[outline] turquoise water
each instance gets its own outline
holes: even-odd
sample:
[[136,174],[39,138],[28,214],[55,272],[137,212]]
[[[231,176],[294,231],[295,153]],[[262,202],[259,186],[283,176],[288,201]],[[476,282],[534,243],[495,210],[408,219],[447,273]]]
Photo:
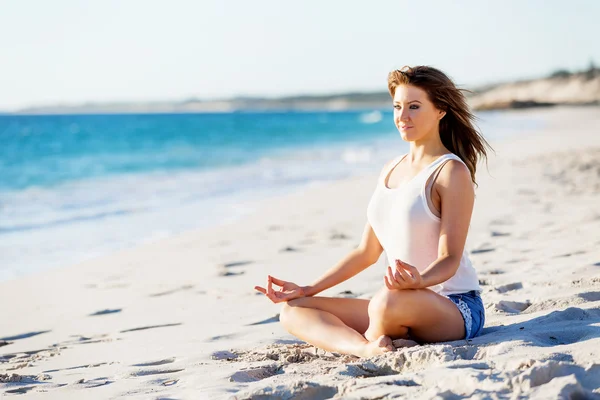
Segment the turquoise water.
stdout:
[[254,162],[264,157],[281,155],[286,151],[345,142],[364,142],[390,132],[391,127],[391,113],[374,113],[369,123],[361,123],[369,114],[358,112],[307,112],[300,113],[171,114],[157,115],[11,116],[0,117],[0,135],[3,145],[0,149],[0,160],[3,173],[0,190],[19,189],[35,186],[47,187],[70,181],[125,174],[139,174],[156,171],[206,170],[221,167],[241,165]]
[[[359,174],[376,173],[386,161],[407,149],[393,124],[391,110],[360,110],[337,112],[280,112],[205,114],[85,115],[25,116],[17,115],[0,115],[0,255],[0,280],[18,276],[59,265],[71,264],[116,250],[169,236],[187,230],[201,228],[233,220],[252,211],[260,200],[266,197],[301,190],[309,185],[318,185]],[[540,121],[526,116],[482,113],[480,127],[489,139],[510,137],[514,132],[539,125]]]

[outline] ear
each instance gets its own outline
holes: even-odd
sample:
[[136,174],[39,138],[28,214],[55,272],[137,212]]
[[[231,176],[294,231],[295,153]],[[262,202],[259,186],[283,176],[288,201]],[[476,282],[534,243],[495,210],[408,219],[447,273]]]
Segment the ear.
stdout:
[[440,111],[439,113],[438,120],[440,120],[446,115],[446,111]]

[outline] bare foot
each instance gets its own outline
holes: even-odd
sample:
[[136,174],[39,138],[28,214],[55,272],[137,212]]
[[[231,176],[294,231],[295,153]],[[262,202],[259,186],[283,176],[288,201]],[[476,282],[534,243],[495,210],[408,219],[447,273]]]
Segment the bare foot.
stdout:
[[415,341],[407,339],[401,339],[403,338],[399,339],[396,339],[392,341],[392,345],[396,348],[409,347],[418,346],[419,344]]
[[391,351],[395,351],[391,338],[382,334],[378,339],[367,343],[359,355],[361,357],[369,357],[382,354]]

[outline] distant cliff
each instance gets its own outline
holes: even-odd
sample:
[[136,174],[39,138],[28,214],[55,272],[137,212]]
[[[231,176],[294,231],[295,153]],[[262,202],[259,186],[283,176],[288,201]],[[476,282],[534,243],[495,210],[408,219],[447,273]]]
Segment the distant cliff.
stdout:
[[[337,110],[387,108],[391,108],[391,98],[386,90],[376,92],[354,92],[326,95],[291,96],[275,98],[245,97],[217,100],[190,99],[178,102],[97,103],[87,103],[79,105],[60,105],[28,108],[20,110],[16,114],[71,114],[94,113],[184,113],[211,112],[313,110]],[[467,98],[472,108],[476,110],[523,108],[566,104],[577,105],[600,104],[600,68],[590,67],[587,71],[572,73],[565,71],[558,71],[545,78],[488,85],[477,88],[467,88],[473,93],[467,93]]]
[[567,104],[574,105],[600,104],[600,68],[591,67],[587,71],[572,73],[565,71],[558,71],[546,78],[520,81],[493,85],[475,90],[473,95],[468,96],[470,105],[477,110],[503,109],[514,108],[524,108],[542,106],[563,105]]

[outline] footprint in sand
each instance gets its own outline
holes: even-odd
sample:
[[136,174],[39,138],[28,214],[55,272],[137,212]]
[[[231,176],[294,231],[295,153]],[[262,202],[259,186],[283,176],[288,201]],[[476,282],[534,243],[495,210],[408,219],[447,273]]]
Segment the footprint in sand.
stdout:
[[170,290],[154,293],[149,295],[149,297],[159,297],[175,293],[181,291],[189,290],[194,288],[194,285],[184,285]]
[[299,249],[294,247],[288,246],[278,251],[281,252],[295,252],[302,251]]
[[152,329],[166,327],[170,327],[182,325],[182,323],[170,323],[172,324],[168,324],[154,325],[141,327],[128,329],[120,331],[120,333],[123,333],[137,331]]
[[76,338],[74,339],[68,340],[54,344],[55,347],[60,347],[70,345],[88,344],[101,342],[113,340],[114,339],[109,338],[109,334],[102,334],[98,335],[89,336],[75,335],[70,335],[70,337]]
[[223,360],[230,361],[234,360],[238,358],[238,354],[225,350],[220,350],[222,351],[217,351],[212,353],[211,355],[211,359],[216,360]]
[[45,330],[47,331],[37,331],[25,333],[7,337],[0,338],[0,341],[8,341],[24,339],[46,333],[51,332],[50,330]]
[[184,368],[170,368],[172,369],[164,368],[157,368],[153,369],[143,369],[136,371],[130,373],[129,376],[132,377],[138,377],[154,375],[163,374],[169,374],[183,371],[186,369]]
[[38,386],[25,386],[17,388],[8,390],[7,390],[3,393],[10,394],[25,394],[31,390],[35,389]]
[[570,257],[576,255],[586,254],[586,251],[580,250],[581,251],[576,251],[568,253],[565,253],[553,256],[553,258],[557,258]]
[[279,322],[280,318],[280,314],[276,314],[275,316],[268,318],[264,320],[248,324],[245,326],[250,326],[261,325],[270,323]]
[[122,309],[104,309],[106,310],[101,310],[91,314],[88,315],[90,316],[95,316],[111,314],[118,313],[122,311]]
[[207,340],[212,342],[225,339],[231,339],[237,337],[235,336],[239,336],[236,334],[226,334],[222,335],[217,335],[212,337]]
[[335,232],[331,234],[329,238],[331,240],[347,240],[351,239],[351,237],[343,233],[339,232]]
[[268,378],[277,374],[280,372],[282,367],[277,365],[268,365],[270,366],[265,366],[246,369],[238,371],[231,376],[229,380],[232,382],[243,383],[256,382]]
[[503,270],[496,269],[488,271],[489,274],[492,275],[499,275],[504,273],[504,271]]
[[13,353],[8,353],[0,356],[0,363],[7,363],[8,365],[4,366],[5,371],[20,369],[31,365],[35,361],[40,361],[61,354],[60,350],[61,348],[54,344],[54,347],[36,350],[25,351],[21,351]]
[[355,293],[350,290],[345,290],[343,291],[338,293],[338,294],[340,297],[349,298],[356,298],[360,296],[362,294],[358,293]]
[[3,392],[6,394],[25,394],[28,392],[38,388],[44,388],[40,391],[46,391],[50,388],[56,388],[66,385],[64,384],[53,384],[46,382],[51,379],[51,376],[45,374],[35,375],[21,375],[13,373],[14,374],[0,374],[0,383],[6,385],[5,388],[9,389]]
[[156,381],[154,381],[151,383],[159,384],[163,386],[171,386],[177,384],[179,381],[179,379],[160,379]]
[[484,247],[480,248],[471,250],[470,254],[478,254],[490,252],[495,251],[495,248],[489,247]]
[[230,262],[222,264],[218,266],[218,276],[225,277],[243,275],[246,271],[232,271],[228,269],[234,268],[246,265],[253,263],[253,261],[233,261],[235,262]]
[[218,276],[223,277],[237,276],[245,274],[245,271],[240,271],[236,272],[232,271],[221,270],[218,274]]
[[492,237],[502,237],[509,236],[512,234],[505,232],[495,231],[491,231],[491,233],[490,233]]
[[225,268],[228,268],[242,266],[247,265],[253,263],[253,261],[238,261],[234,262],[231,262],[223,264],[224,269]]
[[512,259],[505,261],[505,264],[512,264],[521,262],[525,262],[529,260],[526,258],[514,258],[516,259]]
[[114,382],[107,377],[99,377],[101,378],[96,378],[88,380],[83,379],[83,378],[73,383],[76,385],[85,388],[92,388],[106,385],[111,384]]
[[71,370],[80,369],[84,369],[93,368],[105,365],[109,365],[108,364],[107,362],[101,362],[103,363],[92,364],[88,364],[65,368],[48,370],[42,371],[44,373],[51,373],[55,372]]
[[505,292],[521,289],[523,288],[523,284],[520,282],[516,282],[514,283],[508,284],[496,287],[496,291],[500,293],[507,293]]
[[531,302],[524,302],[508,301],[502,300],[494,304],[494,309],[500,311],[513,314],[520,313],[527,309],[531,306]]
[[130,365],[133,367],[143,367],[156,366],[168,364],[175,362],[176,358],[172,356],[172,358],[163,359],[141,363]]

